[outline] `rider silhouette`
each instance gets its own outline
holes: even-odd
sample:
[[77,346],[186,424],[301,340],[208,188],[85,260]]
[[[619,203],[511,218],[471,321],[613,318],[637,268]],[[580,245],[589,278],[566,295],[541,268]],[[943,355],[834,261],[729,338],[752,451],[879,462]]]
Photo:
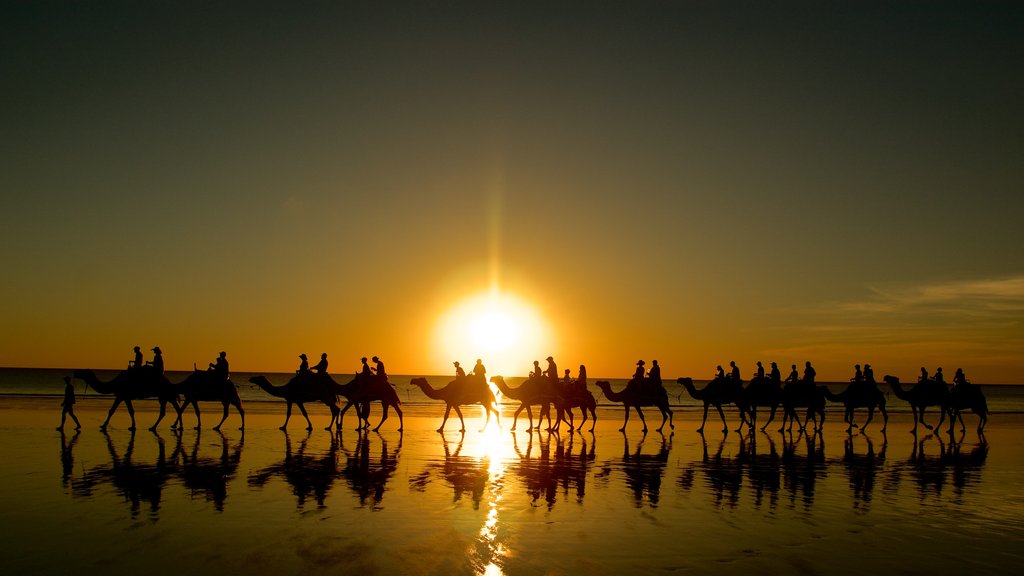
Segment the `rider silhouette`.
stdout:
[[374,371],[378,380],[382,382],[387,382],[388,380],[386,372],[384,363],[377,356],[373,356],[372,360],[375,364]]
[[210,363],[208,371],[214,373],[218,378],[225,379],[229,379],[229,364],[226,358],[226,352],[221,351],[214,363]]
[[546,361],[548,362],[548,366],[544,373],[548,377],[549,381],[552,385],[558,385],[559,378],[557,366],[552,356],[547,356]]
[[763,380],[765,373],[764,368],[761,361],[757,361],[756,364],[755,378],[759,380]]
[[648,379],[651,384],[662,385],[661,369],[658,360],[654,359],[656,360],[652,360],[652,366],[650,370],[647,375]]
[[455,376],[457,380],[465,378],[466,374],[464,370],[460,365],[458,361],[453,362],[456,372]]
[[307,355],[303,353],[298,356],[301,360],[299,368],[295,372],[300,375],[310,372],[308,362]]
[[876,384],[874,377],[873,370],[870,364],[865,364],[864,366],[863,375],[865,383],[873,385]]
[[781,384],[781,374],[776,362],[771,362],[771,369],[769,375],[771,383],[776,385]]
[[319,374],[323,375],[328,373],[328,364],[327,353],[322,353],[320,361],[311,369]]
[[135,346],[133,349],[134,353],[134,360],[129,361],[128,368],[140,368],[144,366],[143,358],[143,354],[139,346]]
[[164,371],[164,363],[161,350],[158,346],[151,349],[154,353],[153,360],[146,362],[145,366],[151,366],[157,374],[163,375]]
[[645,368],[644,370],[645,361],[641,359],[636,364],[637,367],[633,375],[632,380],[637,383],[641,383],[645,376]]

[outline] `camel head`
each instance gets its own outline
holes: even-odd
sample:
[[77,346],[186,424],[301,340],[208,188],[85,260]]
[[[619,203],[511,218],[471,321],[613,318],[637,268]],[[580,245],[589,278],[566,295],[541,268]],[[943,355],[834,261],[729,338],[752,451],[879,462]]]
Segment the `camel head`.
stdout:
[[691,377],[681,377],[677,379],[677,383],[685,386],[688,385],[692,385],[693,382]]
[[503,384],[505,383],[503,376],[499,375],[495,375],[490,378],[490,382],[491,382],[497,385],[499,382]]
[[429,385],[426,378],[420,377],[416,377],[411,380],[411,384],[419,387],[423,388]]
[[889,375],[885,375],[883,378],[883,381],[891,385],[893,384],[898,385],[900,384],[900,381],[898,377]]

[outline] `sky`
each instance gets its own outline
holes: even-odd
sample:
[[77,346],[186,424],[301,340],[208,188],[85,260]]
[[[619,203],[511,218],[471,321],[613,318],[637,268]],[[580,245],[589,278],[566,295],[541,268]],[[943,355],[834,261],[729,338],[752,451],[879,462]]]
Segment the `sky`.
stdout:
[[[442,374],[494,351],[490,373],[523,374],[550,354],[566,369],[586,363],[590,377],[627,377],[639,359],[659,359],[666,377],[710,378],[716,365],[735,361],[748,376],[756,361],[816,365],[819,380],[846,380],[857,362],[910,380],[923,367],[963,368],[975,383],[1022,383],[1024,371],[1024,7],[1014,2],[594,2],[579,3],[385,2],[5,2],[0,10],[0,366],[119,368],[131,357],[131,346],[161,346],[169,369],[203,367],[224,349],[236,371],[294,370],[298,353],[329,354],[333,372],[355,372],[361,356],[380,355],[394,374]],[[474,318],[451,312],[483,294],[506,303],[501,329],[519,332],[519,341],[500,353],[469,336]]]

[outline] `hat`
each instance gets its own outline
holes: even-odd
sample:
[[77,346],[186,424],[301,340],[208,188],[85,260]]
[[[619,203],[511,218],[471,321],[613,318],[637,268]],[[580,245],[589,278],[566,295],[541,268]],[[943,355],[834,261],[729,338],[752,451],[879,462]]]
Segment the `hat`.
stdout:
[[157,346],[152,349],[152,351],[159,353],[161,353],[161,351],[159,347]]
[[645,365],[645,361],[641,359],[637,363],[637,365]]
[[306,354],[303,353],[299,355],[299,357],[305,359],[307,358]]
[[376,362],[378,361],[378,357],[377,356],[373,356],[372,359],[372,361]]
[[551,356],[549,356],[545,359],[548,361],[553,361],[553,357]]
[[453,364],[454,366],[458,366],[461,364],[457,361],[454,361]]

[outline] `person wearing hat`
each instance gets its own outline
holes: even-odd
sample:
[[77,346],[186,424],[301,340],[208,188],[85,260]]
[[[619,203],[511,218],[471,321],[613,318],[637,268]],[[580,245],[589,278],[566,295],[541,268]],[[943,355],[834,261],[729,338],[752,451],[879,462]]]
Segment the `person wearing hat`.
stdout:
[[134,360],[129,361],[128,365],[129,369],[134,368],[140,368],[144,365],[143,358],[143,354],[139,345],[133,348],[134,354]]
[[873,370],[870,364],[864,364],[863,374],[864,382],[871,385],[877,385],[874,377]]
[[559,380],[559,376],[557,366],[551,355],[546,358],[548,365],[546,369],[543,374],[547,377],[549,381],[553,386],[557,386]]
[[465,378],[466,374],[464,370],[460,365],[459,361],[454,361],[453,364],[455,368],[456,372],[455,376],[457,380]]
[[388,381],[384,363],[376,356],[372,356],[372,360],[375,364],[375,367],[373,369],[379,381],[384,382]]
[[371,369],[368,365],[367,357],[361,357],[361,366],[360,371],[357,376],[365,382],[372,378],[373,374]]
[[642,382],[645,375],[645,368],[644,370],[645,361],[641,359],[636,364],[637,367],[632,378],[632,380],[638,383]]
[[322,352],[321,358],[317,365],[316,365],[311,369],[319,374],[327,374],[328,365],[327,354]]
[[164,362],[162,357],[162,353],[161,349],[157,346],[152,349],[154,355],[152,360],[145,363],[146,366],[151,366],[155,370],[157,374],[162,375],[164,372]]
[[300,360],[301,360],[299,368],[296,370],[296,374],[302,375],[310,372],[308,361],[306,354],[303,353],[299,355]]

